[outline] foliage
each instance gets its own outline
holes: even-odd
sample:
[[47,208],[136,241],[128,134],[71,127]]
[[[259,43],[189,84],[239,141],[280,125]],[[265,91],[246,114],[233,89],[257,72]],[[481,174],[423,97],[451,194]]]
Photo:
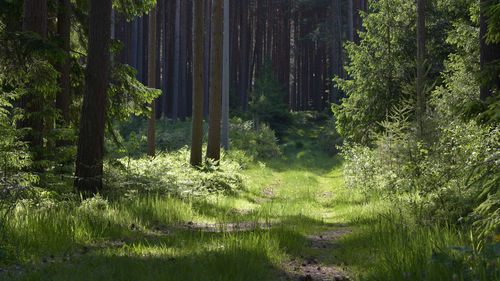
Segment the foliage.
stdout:
[[243,188],[242,178],[239,165],[229,160],[223,160],[219,166],[211,166],[208,164],[200,169],[190,167],[189,162],[189,150],[185,148],[178,151],[169,153],[162,153],[158,155],[153,159],[146,157],[138,159],[124,158],[110,161],[105,167],[105,174],[104,181],[106,192],[116,196],[120,196],[124,194],[145,193],[151,193],[168,194],[183,197],[193,197],[205,195],[209,193],[222,193],[231,194]]
[[277,157],[281,155],[281,152],[277,142],[278,142],[277,138],[273,130],[266,124],[256,124],[252,121],[244,121],[241,119],[236,117],[231,119],[230,124],[230,145],[231,149],[243,150],[245,153],[245,157],[248,157],[256,159],[267,159]]
[[108,93],[108,120],[117,121],[124,121],[133,115],[141,115],[148,116],[150,109],[149,104],[157,97],[161,94],[160,90],[149,88],[145,86],[136,79],[137,71],[130,66],[121,64],[115,62],[112,70],[110,86]]
[[339,89],[347,94],[341,105],[333,105],[333,110],[337,119],[337,129],[348,140],[367,144],[370,140],[371,132],[379,132],[383,129],[378,122],[383,121],[389,109],[400,102],[404,98],[403,91],[411,82],[414,70],[413,58],[416,53],[415,44],[415,5],[413,1],[396,0],[370,1],[372,11],[364,17],[363,23],[366,31],[360,32],[361,44],[349,43],[345,46],[349,60],[349,65],[345,66],[349,79],[335,78],[334,81]]
[[257,77],[255,78],[253,90],[250,94],[249,111],[257,123],[265,123],[267,124],[280,136],[290,121],[290,114],[288,106],[285,102],[285,93],[283,92],[283,88],[273,74],[272,65],[268,60],[262,66],[258,73]]

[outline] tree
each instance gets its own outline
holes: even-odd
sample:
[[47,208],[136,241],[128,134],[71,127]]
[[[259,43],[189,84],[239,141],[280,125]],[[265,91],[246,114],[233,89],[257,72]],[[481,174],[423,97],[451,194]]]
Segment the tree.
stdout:
[[110,0],[90,0],[89,19],[88,54],[88,58],[85,79],[85,88],[80,125],[76,163],[75,180],[74,184],[76,189],[83,193],[96,193],[102,188],[102,184],[104,145],[104,137],[108,86],[110,70],[110,32],[112,4]]
[[60,90],[57,94],[56,101],[56,108],[61,112],[62,118],[58,123],[64,126],[68,126],[70,119],[69,109],[70,101],[70,33],[71,29],[70,12],[71,8],[70,4],[70,0],[59,0],[58,4],[57,25],[57,29],[59,44],[66,54],[64,61],[58,63],[56,67],[60,75],[58,82]]
[[212,29],[211,52],[211,70],[210,93],[209,118],[209,128],[207,152],[206,158],[216,161],[220,160],[220,143],[221,133],[220,129],[221,115],[221,93],[222,83],[221,79],[222,73],[222,43],[222,0],[213,0],[212,22],[213,26]]
[[425,48],[426,44],[425,31],[425,0],[418,0],[417,3],[417,77],[416,106],[416,117],[418,134],[420,138],[422,138],[424,129],[424,121],[426,108],[425,87]]
[[193,53],[193,61],[194,65],[193,70],[193,102],[192,125],[192,136],[191,155],[190,162],[192,166],[199,166],[202,161],[202,149],[203,127],[204,91],[204,40],[203,17],[203,0],[194,0],[194,11],[193,24],[194,30],[193,34],[194,36],[193,40],[194,44]]
[[229,0],[224,0],[224,4],[223,39],[223,63],[222,86],[222,145],[226,152],[229,148],[229,46]]
[[[21,127],[28,127],[32,129],[24,139],[29,142],[32,148],[35,147],[39,147],[43,145],[42,133],[43,129],[43,119],[39,115],[43,108],[43,93],[35,89],[30,89],[30,91],[21,97],[21,104],[25,112],[25,117],[21,124]],[[22,30],[25,32],[32,32],[37,34],[41,38],[46,38],[47,32],[47,0],[25,0],[24,2]]]
[[180,89],[180,47],[180,35],[181,13],[181,0],[176,0],[175,21],[175,36],[174,34],[175,39],[174,46],[174,75],[173,88],[172,109],[172,117],[174,121],[178,118],[178,108]]
[[[489,17],[487,13],[493,11],[492,7],[496,7],[497,10],[500,11],[500,4],[489,6],[487,5],[491,5],[488,0],[481,0],[480,15],[480,62],[483,79],[480,92],[480,99],[484,101],[493,94],[494,90],[500,91],[500,42],[494,42],[491,40],[487,41],[488,33],[488,29],[492,30],[495,26],[494,17]],[[496,16],[500,18],[500,14]],[[497,18],[497,23],[500,22]]]
[[[149,15],[149,50],[148,52],[149,56],[148,63],[148,85],[151,89],[156,87],[156,27],[157,29],[156,20],[157,20],[156,13],[156,7],[153,7]],[[151,109],[151,115],[149,119],[148,125],[147,148],[147,154],[152,157],[155,156],[155,100],[153,100],[150,105]]]

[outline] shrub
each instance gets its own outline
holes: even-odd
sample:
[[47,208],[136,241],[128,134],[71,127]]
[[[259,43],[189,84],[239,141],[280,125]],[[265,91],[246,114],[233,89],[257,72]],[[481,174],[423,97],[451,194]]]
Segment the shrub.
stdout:
[[115,161],[109,162],[105,165],[105,174],[104,181],[107,195],[112,196],[122,196],[123,194],[144,193],[152,193],[169,194],[181,197],[201,196],[210,193],[220,193],[231,194],[243,188],[243,179],[240,173],[240,167],[238,163],[225,159],[222,160],[219,166],[205,166],[200,169],[194,168],[189,165],[189,149],[186,147],[178,151],[169,153],[164,152],[156,156],[155,158],[145,157],[138,159],[133,159],[129,157],[122,158]]
[[230,122],[230,145],[231,149],[243,150],[247,157],[264,159],[269,158],[276,157],[281,155],[281,151],[278,144],[278,140],[273,130],[267,124],[256,124],[252,121],[244,121],[239,118],[233,118]]
[[272,70],[272,64],[267,60],[259,71],[254,84],[253,90],[250,94],[249,110],[254,120],[258,123],[266,123],[276,132],[278,136],[281,136],[283,132],[287,127],[291,120],[291,115],[289,110],[289,106],[285,103],[285,94],[282,86],[274,76]]

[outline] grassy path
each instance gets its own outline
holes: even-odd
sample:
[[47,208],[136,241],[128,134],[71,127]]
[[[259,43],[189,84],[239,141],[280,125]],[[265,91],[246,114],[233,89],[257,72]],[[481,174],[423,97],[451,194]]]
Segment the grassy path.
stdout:
[[[318,151],[303,150],[296,153],[288,153],[285,158],[257,164],[245,171],[248,189],[233,197],[215,196],[189,201],[155,196],[133,200],[127,203],[111,203],[98,213],[73,213],[60,210],[33,217],[26,218],[31,229],[20,235],[40,235],[37,239],[27,239],[25,263],[2,271],[0,279],[16,280],[333,280],[346,280],[347,274],[342,272],[343,262],[334,257],[339,245],[334,241],[351,230],[346,225],[351,206],[346,200],[354,199],[342,188],[341,160],[323,155]],[[87,242],[63,247],[67,238],[65,233],[64,218],[69,216],[81,216],[82,223],[74,226],[72,236],[90,236],[80,240]]]

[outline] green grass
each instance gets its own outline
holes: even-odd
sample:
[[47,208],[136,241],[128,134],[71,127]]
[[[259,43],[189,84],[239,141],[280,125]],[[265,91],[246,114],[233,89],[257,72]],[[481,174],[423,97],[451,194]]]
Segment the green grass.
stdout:
[[[375,197],[367,198],[360,193],[343,187],[341,158],[328,156],[317,148],[306,129],[294,141],[283,144],[285,152],[281,158],[253,164],[243,171],[245,189],[232,196],[214,195],[188,199],[157,195],[139,196],[107,203],[98,200],[84,208],[75,203],[62,204],[56,207],[33,207],[19,208],[1,223],[3,245],[10,245],[0,250],[0,267],[7,270],[0,273],[0,280],[278,280],[286,269],[286,261],[315,254],[306,245],[306,237],[343,224],[354,232],[341,237],[330,251],[332,258],[327,265],[348,269],[356,280],[499,280],[498,269],[494,269],[493,259],[449,249],[450,245],[476,249],[478,244],[467,231],[452,225],[416,224],[412,216],[397,208],[388,200]],[[213,225],[210,232],[198,230],[203,223]],[[243,228],[236,231],[226,223],[241,224]],[[298,140],[303,144],[298,146],[293,143]]]

